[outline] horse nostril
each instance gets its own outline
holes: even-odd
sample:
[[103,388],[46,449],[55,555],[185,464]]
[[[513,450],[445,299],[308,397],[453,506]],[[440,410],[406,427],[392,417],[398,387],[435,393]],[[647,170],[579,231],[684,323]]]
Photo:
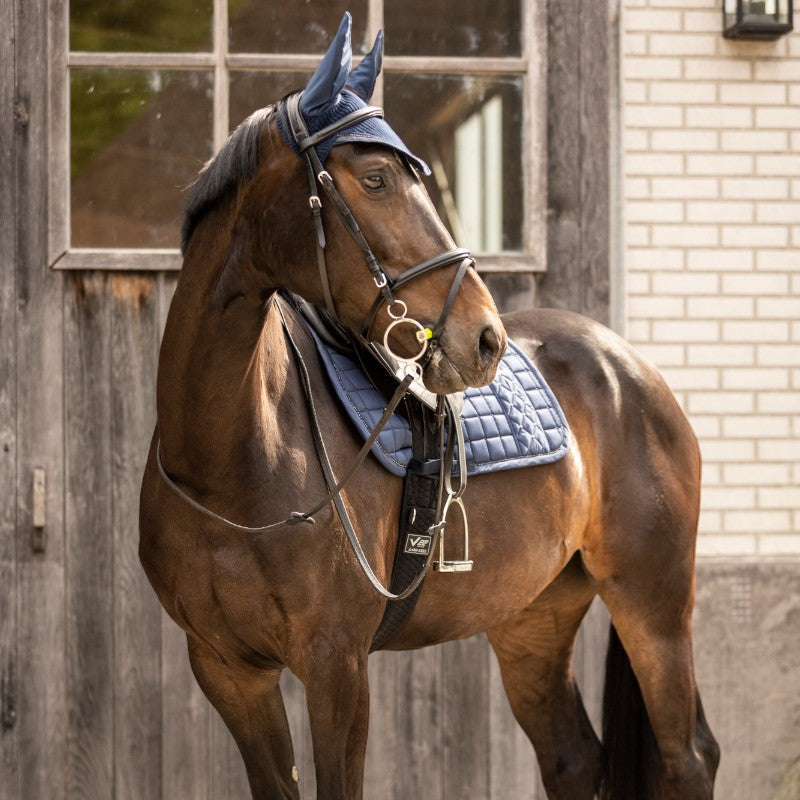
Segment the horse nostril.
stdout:
[[484,366],[489,366],[497,361],[501,353],[501,349],[502,345],[501,338],[494,326],[488,325],[482,332],[479,339],[479,352],[481,361]]

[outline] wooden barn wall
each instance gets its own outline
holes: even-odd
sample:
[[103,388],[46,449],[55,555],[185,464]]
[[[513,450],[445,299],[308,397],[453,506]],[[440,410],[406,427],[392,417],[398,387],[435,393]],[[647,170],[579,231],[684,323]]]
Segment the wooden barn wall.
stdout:
[[[59,0],[0,0],[0,271],[0,725],[0,800],[110,800],[231,800],[248,796],[241,762],[231,738],[191,677],[182,634],[161,610],[137,561],[138,485],[154,420],[156,350],[177,276],[48,271],[47,164],[47,13]],[[414,653],[378,654],[371,659],[372,718],[365,797],[386,799],[543,798],[532,749],[511,716],[494,659],[483,636]],[[586,109],[587,95],[569,76],[567,52],[595,46],[584,24],[581,42],[564,39],[581,16],[575,3],[551,4],[551,37],[564,57],[548,80],[564,82],[551,96],[551,103],[584,104],[560,129],[562,138],[582,136],[601,111]],[[606,623],[598,608],[579,642],[575,663],[590,706],[598,707]],[[313,765],[301,686],[288,673],[283,680],[305,798],[314,795]],[[489,280],[502,308],[527,306],[535,295],[533,275],[493,275]],[[569,202],[571,244],[592,240],[581,252],[597,253],[596,217],[585,213],[583,193]],[[33,470],[46,475],[46,525],[33,528]],[[573,287],[572,280],[552,272],[543,283],[548,300]],[[572,262],[561,257],[550,266],[558,272]],[[590,274],[603,261],[592,255]]]

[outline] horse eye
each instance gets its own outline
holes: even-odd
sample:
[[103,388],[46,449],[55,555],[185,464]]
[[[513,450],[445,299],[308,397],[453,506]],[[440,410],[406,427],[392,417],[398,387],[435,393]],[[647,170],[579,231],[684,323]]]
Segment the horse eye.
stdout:
[[379,175],[369,175],[364,178],[363,181],[367,189],[374,191],[385,188],[385,183],[383,177]]

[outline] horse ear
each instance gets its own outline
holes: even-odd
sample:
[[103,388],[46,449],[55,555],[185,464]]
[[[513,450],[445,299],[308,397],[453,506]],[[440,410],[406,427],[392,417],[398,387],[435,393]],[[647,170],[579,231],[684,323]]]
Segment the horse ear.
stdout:
[[383,31],[379,31],[371,50],[351,73],[346,83],[346,88],[350,89],[367,103],[371,98],[377,78],[381,70],[383,49]]
[[349,12],[345,12],[337,33],[327,52],[303,92],[300,102],[301,111],[305,114],[313,115],[332,104],[345,85],[352,65],[351,31],[352,21]]

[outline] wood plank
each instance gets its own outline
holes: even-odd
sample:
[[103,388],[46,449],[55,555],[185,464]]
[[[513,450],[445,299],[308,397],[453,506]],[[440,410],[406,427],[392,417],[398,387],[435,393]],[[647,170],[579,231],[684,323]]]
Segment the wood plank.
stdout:
[[421,650],[398,653],[398,686],[400,701],[398,706],[397,723],[400,739],[398,758],[399,776],[400,774],[398,798],[424,798],[432,800],[444,800],[447,796],[443,782],[444,776],[442,767],[444,758],[443,723],[444,718],[442,676],[443,647],[430,647]]
[[608,641],[610,617],[600,598],[595,598],[581,625],[577,636],[573,662],[576,679],[579,686],[587,713],[596,733],[600,738],[602,729],[602,706],[605,675],[605,661]]
[[[162,609],[161,616],[162,684],[162,798],[180,800],[212,800],[209,787],[210,721],[211,708],[194,677],[190,666],[185,635],[173,620]],[[169,307],[178,279],[177,274],[159,274],[157,280],[157,295],[159,339],[162,335]]]
[[489,797],[493,799],[512,798],[519,800],[546,800],[537,761],[532,745],[513,715],[503,687],[497,659],[492,655],[489,662]]
[[305,692],[303,684],[286,668],[281,677],[281,687],[292,737],[296,765],[298,770],[301,796],[304,800],[313,800],[316,796],[316,781],[310,727],[307,710]]
[[247,780],[245,766],[235,741],[217,712],[213,709],[210,716],[210,796],[216,800],[239,800],[250,797],[249,785]]
[[157,302],[154,277],[115,275],[112,279],[111,359],[113,547],[114,605],[114,755],[115,797],[119,800],[137,800],[160,797],[161,788],[161,609],[138,560],[138,501],[140,485],[155,418],[155,384],[158,335]]
[[365,770],[364,795],[385,800],[401,800],[399,793],[400,774],[397,753],[400,745],[397,719],[399,698],[398,683],[398,654],[391,652],[376,652],[369,657],[370,721]]
[[489,645],[484,635],[442,644],[442,684],[444,761],[443,766],[443,798],[472,798],[489,797]]
[[67,425],[65,435],[66,487],[66,530],[69,571],[67,576],[68,706],[69,710],[68,747],[68,797],[110,798],[114,796],[113,748],[114,744],[114,635],[111,409],[109,378],[111,371],[111,304],[107,275],[75,273],[67,279],[64,296],[65,316],[64,326],[65,396]]
[[[3,7],[14,6],[16,55],[15,134],[15,179],[17,212],[16,287],[16,459],[17,545],[18,685],[17,732],[19,740],[19,778],[25,798],[64,798],[66,706],[63,481],[63,413],[62,280],[46,272],[48,235],[47,112],[48,24],[51,5],[43,0],[18,0]],[[31,547],[31,487],[34,468],[46,470],[46,539],[44,552],[34,553]]]
[[16,170],[15,115],[7,110],[14,109],[15,85],[15,6],[10,3],[1,3],[0,8],[0,105],[7,113],[0,115],[0,274],[2,278],[0,285],[0,800],[19,800],[19,743],[17,726],[19,665],[18,660],[16,501],[17,495],[16,386],[16,278],[14,269],[16,256]]
[[604,322],[608,321],[609,236],[608,69],[607,4],[582,4],[577,0],[548,4],[548,259],[547,272],[540,277],[536,299],[539,305],[571,309],[594,317]]

